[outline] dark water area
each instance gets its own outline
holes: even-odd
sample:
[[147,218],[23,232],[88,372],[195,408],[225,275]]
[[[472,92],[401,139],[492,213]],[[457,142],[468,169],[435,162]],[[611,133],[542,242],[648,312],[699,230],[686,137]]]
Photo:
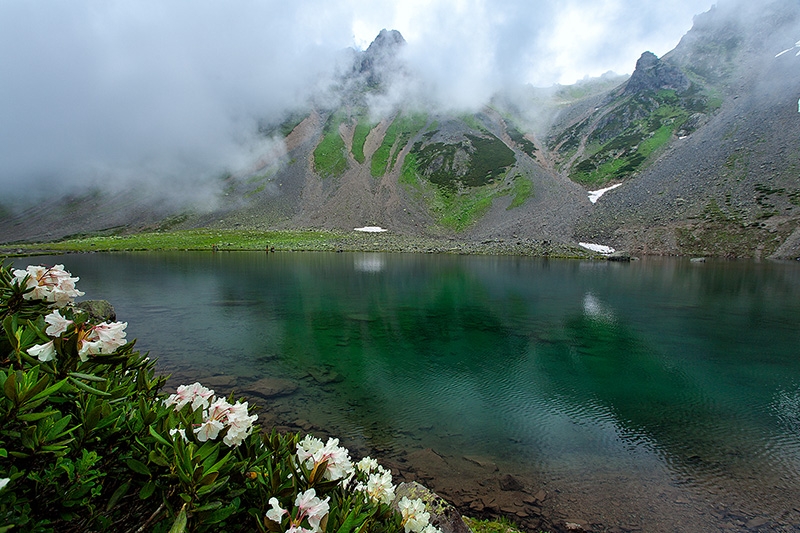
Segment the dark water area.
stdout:
[[261,423],[336,435],[356,454],[369,453],[383,458],[405,478],[419,479],[476,514],[505,512],[532,528],[541,517],[556,525],[574,521],[601,531],[800,531],[800,265],[793,263],[713,262],[695,263],[682,259],[647,259],[629,264],[506,257],[348,253],[135,253],[70,255],[17,261],[17,265],[64,263],[88,298],[111,300],[131,337],[181,383],[209,379],[221,389],[245,390],[260,379],[280,385],[262,404]]

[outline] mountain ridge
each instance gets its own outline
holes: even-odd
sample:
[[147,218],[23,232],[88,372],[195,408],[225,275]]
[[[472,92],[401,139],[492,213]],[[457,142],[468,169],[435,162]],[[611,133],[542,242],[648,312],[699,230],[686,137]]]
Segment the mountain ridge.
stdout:
[[[566,243],[595,242],[640,254],[712,255],[730,257],[800,257],[800,118],[795,87],[800,86],[800,59],[793,54],[775,55],[800,39],[800,6],[784,0],[769,3],[745,25],[733,8],[717,7],[696,17],[694,26],[674,49],[660,58],[644,51],[629,79],[606,78],[551,90],[524,88],[498,95],[479,112],[462,114],[426,109],[412,102],[377,114],[372,105],[404,91],[423,90],[414,85],[414,74],[403,62],[404,39],[398,32],[384,29],[366,51],[352,53],[351,64],[337,82],[335,103],[312,104],[289,115],[283,124],[263,127],[264,138],[277,139],[283,151],[277,162],[266,160],[256,169],[224,177],[224,195],[216,208],[201,213],[145,196],[93,193],[13,213],[8,207],[0,219],[0,234],[6,242],[57,239],[74,233],[126,233],[168,226],[261,229],[319,228],[348,231],[364,225],[380,226],[398,234],[475,241],[516,238]],[[592,204],[587,191],[620,185]]]

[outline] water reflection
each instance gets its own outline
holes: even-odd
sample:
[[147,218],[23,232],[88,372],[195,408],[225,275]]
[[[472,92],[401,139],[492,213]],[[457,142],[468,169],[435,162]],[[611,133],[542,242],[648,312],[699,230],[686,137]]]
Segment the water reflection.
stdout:
[[354,267],[357,271],[377,273],[383,270],[385,262],[385,255],[378,253],[356,253],[354,259]]
[[663,475],[682,483],[791,498],[800,495],[800,433],[798,427],[800,368],[800,269],[795,265],[736,263],[691,264],[687,261],[644,261],[634,264],[563,262],[512,258],[364,254],[135,254],[58,257],[80,280],[86,295],[110,299],[140,345],[168,363],[195,368],[197,373],[235,373],[248,380],[271,375],[296,381],[311,404],[327,406],[314,423],[378,448],[434,447],[441,454],[489,456],[517,471],[526,467],[542,478],[563,470],[590,480],[609,469],[624,470],[630,477]]

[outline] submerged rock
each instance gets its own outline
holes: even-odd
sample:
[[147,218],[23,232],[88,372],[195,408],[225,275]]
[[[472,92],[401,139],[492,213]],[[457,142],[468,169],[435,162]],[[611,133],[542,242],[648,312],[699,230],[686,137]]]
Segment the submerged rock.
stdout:
[[249,394],[266,398],[271,398],[293,394],[298,389],[297,384],[289,380],[277,378],[271,378],[267,377],[258,380],[242,387],[240,392],[246,395]]

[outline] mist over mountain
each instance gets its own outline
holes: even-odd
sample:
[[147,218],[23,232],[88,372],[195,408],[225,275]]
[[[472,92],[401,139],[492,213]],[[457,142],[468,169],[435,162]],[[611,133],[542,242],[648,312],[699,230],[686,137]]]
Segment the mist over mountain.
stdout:
[[[238,79],[260,75],[253,62],[230,66],[183,65],[179,57],[163,57],[163,69],[185,69],[172,86],[149,88],[171,95],[147,115],[107,124],[108,142],[85,147],[85,133],[69,131],[81,125],[80,110],[48,139],[9,139],[5,151],[38,149],[37,188],[20,191],[18,199],[0,201],[0,241],[57,239],[72,234],[133,232],[149,229],[209,226],[224,228],[324,228],[348,231],[364,225],[378,225],[398,234],[453,238],[474,241],[518,240],[598,243],[639,253],[765,257],[800,257],[800,93],[800,5],[790,0],[776,0],[760,6],[725,2],[694,18],[694,25],[675,48],[661,57],[642,49],[630,76],[608,74],[546,89],[508,80],[504,73],[470,85],[470,73],[492,74],[481,66],[431,74],[442,63],[418,61],[420,52],[398,31],[384,28],[364,51],[351,48],[299,55],[288,46],[314,50],[308,39],[281,34],[263,39],[287,39],[285,57],[270,60],[289,63],[314,56],[313,62],[280,79],[238,85]],[[66,86],[63,105],[69,106],[68,92],[88,90],[103,103],[92,112],[131,104],[148,95],[124,94],[120,102],[107,101],[103,85],[118,87],[135,72],[121,72],[95,86]],[[146,161],[112,157],[122,132],[128,132]],[[615,186],[593,204],[587,191]],[[3,179],[24,172],[9,159]],[[38,120],[42,111],[22,108],[13,112]],[[151,130],[151,124],[168,125],[170,131]],[[197,117],[198,106],[209,112]]]

